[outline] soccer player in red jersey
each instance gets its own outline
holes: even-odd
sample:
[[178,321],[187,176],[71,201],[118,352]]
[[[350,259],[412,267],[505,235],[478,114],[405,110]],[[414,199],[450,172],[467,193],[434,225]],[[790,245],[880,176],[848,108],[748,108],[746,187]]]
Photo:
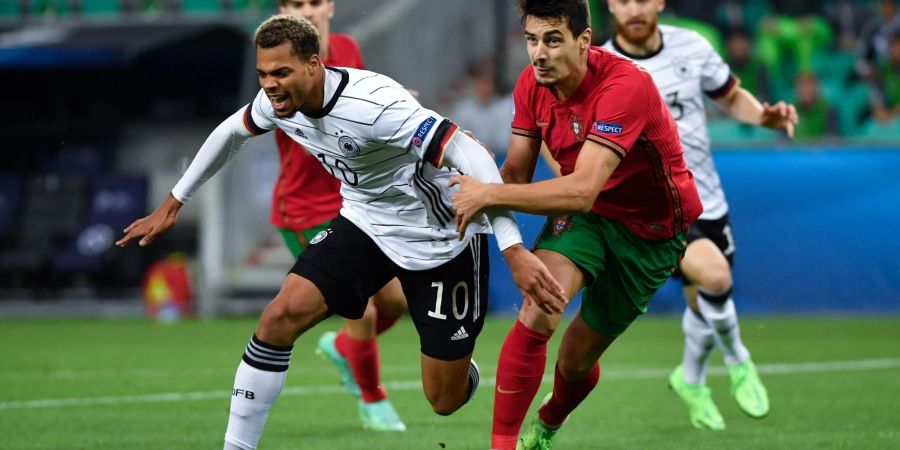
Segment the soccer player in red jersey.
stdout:
[[[552,393],[546,397],[533,424],[518,438],[521,423],[540,385],[546,360],[546,344],[559,322],[566,303],[525,298],[517,320],[501,348],[496,385],[491,449],[523,449],[549,449],[563,422],[599,381],[599,358],[611,343],[647,308],[648,302],[674,271],[685,249],[684,232],[702,211],[700,198],[683,156],[676,124],[649,74],[631,61],[590,45],[592,37],[585,0],[518,0],[531,65],[523,71],[514,90],[515,112],[507,159],[500,170],[505,184],[484,184],[465,176],[451,180],[462,187],[453,198],[460,230],[481,210],[497,207],[550,216],[533,250],[562,285],[569,299],[585,286],[581,309],[567,328],[559,349]],[[531,183],[542,140],[560,166],[562,177]]]
[[[391,327],[406,309],[406,301],[398,281],[394,279],[371,299],[362,320],[345,320],[340,332],[325,332],[318,342],[318,351],[336,365],[341,375],[341,382],[348,391],[359,399],[359,414],[364,428],[381,431],[404,431],[406,427],[391,404],[380,381],[379,359],[376,336]],[[278,128],[275,134],[281,165],[273,196],[271,223],[278,228],[293,255],[296,259],[316,234],[325,229],[341,208],[340,182],[329,174],[319,161],[308,153],[295,141]],[[363,58],[357,45],[351,36],[330,32],[330,20],[335,10],[334,0],[280,0],[280,13],[301,16],[311,21],[319,31],[323,65],[364,69]]]

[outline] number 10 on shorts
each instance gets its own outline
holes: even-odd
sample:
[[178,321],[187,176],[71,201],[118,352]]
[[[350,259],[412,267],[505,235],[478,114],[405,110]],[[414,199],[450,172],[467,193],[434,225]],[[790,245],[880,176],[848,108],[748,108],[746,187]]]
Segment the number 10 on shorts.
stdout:
[[[464,281],[460,281],[452,288],[452,312],[456,320],[461,320],[465,318],[468,312],[469,304],[469,292],[468,283]],[[441,320],[445,320],[449,317],[441,312],[443,300],[444,282],[432,282],[431,286],[437,288],[435,305],[433,310],[428,310],[428,316]],[[473,321],[477,319],[479,315],[476,302]],[[461,310],[459,305],[460,299],[462,303]]]

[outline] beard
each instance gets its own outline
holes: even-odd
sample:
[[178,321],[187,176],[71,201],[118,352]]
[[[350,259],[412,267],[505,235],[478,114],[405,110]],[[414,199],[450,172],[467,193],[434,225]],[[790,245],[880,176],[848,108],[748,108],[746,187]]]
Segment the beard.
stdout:
[[657,30],[657,21],[653,20],[654,21],[646,21],[643,27],[638,29],[634,29],[625,24],[616,21],[616,29],[617,33],[630,43],[635,44],[642,44],[648,40]]

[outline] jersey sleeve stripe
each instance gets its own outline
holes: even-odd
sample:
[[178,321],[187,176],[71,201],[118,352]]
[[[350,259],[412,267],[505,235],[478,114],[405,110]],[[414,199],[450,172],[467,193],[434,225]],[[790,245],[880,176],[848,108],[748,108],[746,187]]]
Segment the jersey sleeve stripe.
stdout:
[[248,104],[244,111],[243,120],[244,125],[247,130],[254,135],[260,135],[266,133],[268,130],[262,128],[257,125],[253,120],[251,111],[252,103]]
[[512,133],[518,135],[528,137],[537,138],[541,138],[541,129],[535,129],[531,130],[515,127],[511,127]]
[[707,96],[714,100],[721,98],[725,96],[733,90],[738,84],[739,80],[733,74],[729,74],[728,78],[724,85],[719,88],[712,91],[706,91]]
[[615,153],[620,159],[624,159],[627,152],[619,145],[611,141],[599,136],[592,134],[588,134],[586,138],[591,141],[606,147]]
[[443,154],[446,146],[458,130],[457,126],[445,118],[437,128],[424,154],[424,160],[430,163],[435,167],[440,167],[443,158]]

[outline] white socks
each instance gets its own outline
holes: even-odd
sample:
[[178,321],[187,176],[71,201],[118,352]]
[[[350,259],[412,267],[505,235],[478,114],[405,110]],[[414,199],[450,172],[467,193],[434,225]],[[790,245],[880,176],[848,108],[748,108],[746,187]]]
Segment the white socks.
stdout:
[[225,436],[224,450],[254,450],[261,436],[269,411],[283,388],[292,347],[280,347],[262,343],[254,334],[237,369],[232,394],[229,419]]
[[691,384],[704,384],[707,362],[715,346],[715,338],[712,328],[697,315],[690,307],[686,307],[682,319],[682,326],[685,337],[683,360],[682,364],[685,381]]
[[705,320],[712,329],[718,346],[722,349],[726,365],[733,365],[743,362],[751,355],[742,342],[734,303],[731,297],[731,290],[718,294],[712,294],[699,289],[697,297],[697,304]]

